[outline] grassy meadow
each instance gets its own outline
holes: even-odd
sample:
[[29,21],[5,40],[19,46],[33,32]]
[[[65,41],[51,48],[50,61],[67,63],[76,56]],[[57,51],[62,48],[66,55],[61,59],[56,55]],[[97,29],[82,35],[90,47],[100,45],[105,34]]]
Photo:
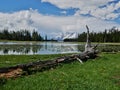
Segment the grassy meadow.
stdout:
[[[0,90],[120,90],[120,53],[115,54],[101,53],[98,58],[84,62],[84,64],[82,64],[77,61],[72,63],[66,64],[62,64],[62,65],[50,70],[42,72],[38,72],[34,74],[27,76],[20,76],[22,77],[7,80],[7,82],[6,83],[2,85],[1,83],[0,88]],[[21,63],[26,63],[31,61],[40,60],[46,60],[53,59],[64,55],[60,54],[57,54],[59,55],[1,55],[0,58],[0,67],[15,65]]]

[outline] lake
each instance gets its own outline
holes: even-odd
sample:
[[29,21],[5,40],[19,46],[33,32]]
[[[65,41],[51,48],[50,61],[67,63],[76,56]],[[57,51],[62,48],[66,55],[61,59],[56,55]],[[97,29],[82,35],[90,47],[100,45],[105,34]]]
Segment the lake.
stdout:
[[[41,54],[56,54],[71,53],[81,53],[84,49],[84,44],[82,43],[83,44],[78,43],[74,43],[58,42],[0,42],[0,55],[26,55]],[[114,52],[112,51],[116,52],[120,51],[120,45],[114,45],[104,44],[100,44],[98,48],[99,51],[106,52]]]
[[70,53],[76,53],[81,52],[78,47],[78,44],[69,43],[57,42],[59,43],[53,42],[0,42],[0,55],[12,55],[10,54],[18,55],[25,54],[29,55],[36,54],[55,54]]

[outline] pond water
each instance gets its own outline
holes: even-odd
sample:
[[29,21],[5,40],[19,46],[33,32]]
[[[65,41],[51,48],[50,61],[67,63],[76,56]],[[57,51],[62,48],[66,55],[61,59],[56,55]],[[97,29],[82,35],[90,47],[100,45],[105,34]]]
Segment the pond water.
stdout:
[[37,43],[27,42],[28,43],[23,42],[19,43],[21,42],[16,43],[18,42],[0,42],[0,55],[8,55],[12,54],[17,55],[26,54],[30,55],[35,54],[55,54],[70,53],[76,53],[81,52],[78,48],[78,44],[65,43],[61,42],[58,43],[54,42],[41,42]]
[[[41,54],[56,54],[71,53],[81,53],[84,49],[84,44],[73,43],[57,42],[0,42],[0,55],[12,55],[10,54],[15,55],[26,55]],[[120,51],[120,46],[118,45],[104,45],[106,44],[102,45],[103,44],[99,45],[98,50],[99,48],[99,51],[109,52],[116,51]]]

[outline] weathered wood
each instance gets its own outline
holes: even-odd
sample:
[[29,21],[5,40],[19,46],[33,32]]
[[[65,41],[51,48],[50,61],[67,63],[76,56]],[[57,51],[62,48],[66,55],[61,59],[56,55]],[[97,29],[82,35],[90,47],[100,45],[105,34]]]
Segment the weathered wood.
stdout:
[[28,69],[29,68],[31,68],[39,66],[39,68],[42,67],[40,68],[48,66],[54,66],[59,64],[60,63],[66,63],[74,61],[78,59],[82,60],[80,61],[85,61],[90,58],[95,57],[96,57],[95,53],[93,52],[84,52],[80,54],[67,56],[58,58],[54,60],[41,61],[26,63],[28,64],[22,64],[14,66],[7,67],[1,68],[0,69],[0,73],[5,73],[18,68],[22,69],[24,71]]
[[28,74],[27,75],[32,73],[33,72],[38,71],[42,71],[47,70],[51,68],[55,68],[53,67],[57,66],[62,63],[69,63],[77,60],[81,63],[83,64],[83,62],[88,60],[89,59],[93,59],[97,57],[97,53],[98,53],[96,49],[96,47],[99,45],[91,46],[91,43],[89,39],[89,30],[88,26],[86,26],[87,30],[87,39],[85,47],[85,51],[79,54],[70,55],[68,56],[60,57],[54,60],[40,61],[40,60],[35,62],[31,62],[26,64],[22,64],[13,66],[0,68],[0,77],[16,77],[24,74]]
[[89,36],[89,29],[87,25],[86,24],[87,32],[87,36],[86,40],[85,51],[91,51],[91,42]]

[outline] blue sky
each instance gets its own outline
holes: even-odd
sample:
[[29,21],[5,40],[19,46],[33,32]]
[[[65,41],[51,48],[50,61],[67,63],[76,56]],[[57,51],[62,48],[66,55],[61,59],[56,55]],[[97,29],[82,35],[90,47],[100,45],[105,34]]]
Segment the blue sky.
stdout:
[[[9,13],[23,10],[29,10],[30,8],[35,9],[36,9],[41,13],[47,15],[45,14],[50,15],[73,15],[77,9],[71,8],[73,9],[61,9],[57,7],[56,6],[51,4],[52,3],[45,2],[47,3],[42,3],[41,0],[1,0],[0,3],[0,12],[5,12]],[[68,13],[65,14],[60,12],[65,11]]]
[[55,34],[59,32],[82,32],[86,30],[85,27],[86,23],[92,30],[93,31],[103,31],[106,29],[113,28],[111,27],[115,26],[118,28],[120,28],[120,0],[76,0],[0,0],[0,23],[0,29],[7,28],[12,30],[25,29],[31,29],[29,30],[35,29],[42,33],[51,34]]

